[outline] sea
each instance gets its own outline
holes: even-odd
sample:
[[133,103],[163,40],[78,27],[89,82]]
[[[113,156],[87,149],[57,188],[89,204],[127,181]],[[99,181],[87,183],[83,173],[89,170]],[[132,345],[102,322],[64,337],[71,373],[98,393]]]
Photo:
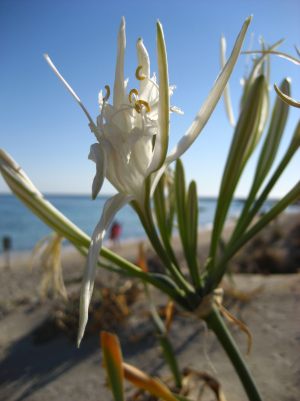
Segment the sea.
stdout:
[[[38,241],[51,233],[51,229],[42,222],[25,207],[17,198],[12,195],[6,194],[0,194],[0,252],[2,252],[2,239],[6,236],[10,236],[12,243],[12,250],[20,251],[32,249]],[[96,224],[100,218],[103,206],[108,197],[102,196],[93,201],[88,195],[52,195],[44,196],[48,200],[79,227],[88,234],[91,235]],[[146,237],[140,222],[134,211],[130,206],[126,206],[118,212],[115,218],[122,226],[121,241],[130,241]],[[216,198],[199,197],[199,227],[211,227],[213,221],[216,204]],[[235,199],[232,203],[229,213],[229,218],[234,218],[238,216],[241,211],[244,201],[243,199]],[[268,210],[274,202],[274,200],[268,200],[263,207],[263,210]],[[300,211],[300,206],[296,207],[290,207],[289,212]]]

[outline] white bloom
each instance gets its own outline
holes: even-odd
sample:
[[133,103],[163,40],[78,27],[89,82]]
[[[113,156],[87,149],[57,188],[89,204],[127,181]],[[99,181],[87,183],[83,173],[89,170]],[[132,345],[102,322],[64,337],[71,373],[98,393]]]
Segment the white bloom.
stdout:
[[97,119],[97,126],[94,132],[100,142],[91,146],[90,158],[97,164],[97,173],[93,185],[93,199],[100,190],[104,175],[120,193],[130,195],[142,205],[144,198],[144,183],[146,178],[157,167],[153,161],[155,154],[156,142],[153,150],[153,141],[160,141],[159,100],[159,89],[154,76],[150,79],[150,63],[148,54],[141,39],[137,43],[138,62],[139,66],[136,74],[140,81],[139,90],[134,88],[126,93],[126,83],[124,77],[125,23],[122,19],[118,43],[118,55],[113,98],[113,105],[107,103],[108,92],[104,98],[101,91],[99,95],[100,114]]
[[169,130],[169,116],[171,111],[180,112],[176,107],[170,107],[169,100],[173,88],[169,87],[167,61],[164,37],[161,24],[157,22],[157,51],[159,84],[154,75],[150,77],[150,63],[148,53],[141,39],[137,43],[138,65],[136,76],[139,81],[139,90],[135,89],[127,90],[127,82],[124,78],[124,57],[126,44],[125,31],[125,22],[124,17],[121,22],[118,38],[118,47],[117,60],[113,93],[113,104],[108,103],[110,90],[107,85],[105,97],[100,91],[99,98],[100,113],[95,124],[80,99],[58,71],[48,56],[44,56],[51,67],[77,101],[89,120],[89,125],[98,142],[92,145],[89,156],[96,164],[96,173],[92,187],[92,198],[96,197],[100,190],[105,177],[115,186],[119,193],[107,201],[104,207],[101,218],[94,231],[91,243],[81,292],[80,323],[78,338],[78,345],[80,344],[88,318],[88,308],[92,293],[98,256],[100,251],[105,233],[113,218],[119,209],[132,200],[137,201],[142,208],[147,195],[146,182],[148,178],[152,178],[151,191],[153,192],[158,181],[167,166],[182,155],[191,145],[197,137],[208,120],[216,105],[227,83],[237,59],[251,18],[246,20],[237,39],[231,55],[216,81],[206,100],[197,114],[195,119],[183,137],[173,151],[167,156]]

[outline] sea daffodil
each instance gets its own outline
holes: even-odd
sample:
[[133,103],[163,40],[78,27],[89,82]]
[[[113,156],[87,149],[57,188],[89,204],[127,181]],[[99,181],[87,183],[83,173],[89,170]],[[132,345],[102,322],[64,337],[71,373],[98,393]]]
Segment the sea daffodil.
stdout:
[[197,137],[207,122],[223,92],[239,55],[241,48],[251,17],[244,22],[232,52],[226,64],[222,69],[211,91],[196,116],[193,122],[175,148],[167,156],[169,131],[169,120],[170,112],[179,110],[174,107],[170,107],[169,99],[173,88],[169,86],[167,59],[164,36],[161,24],[157,21],[157,38],[158,84],[155,77],[150,77],[150,62],[148,53],[141,39],[137,42],[138,65],[136,72],[136,77],[140,83],[139,91],[134,88],[127,92],[127,82],[124,78],[124,59],[126,43],[125,30],[125,20],[122,18],[118,36],[118,47],[117,60],[113,93],[113,105],[109,104],[110,89],[107,85],[105,97],[100,91],[99,98],[100,114],[95,123],[77,95],[54,65],[48,55],[44,56],[55,73],[61,80],[79,104],[88,118],[90,128],[96,137],[98,142],[92,145],[89,156],[96,164],[96,174],[92,187],[92,198],[96,197],[100,190],[105,177],[114,185],[118,193],[106,201],[100,220],[95,229],[93,234],[81,291],[80,318],[78,340],[78,346],[83,336],[88,317],[88,309],[93,289],[97,260],[105,233],[108,227],[118,210],[131,201],[136,201],[143,210],[145,198],[150,196],[150,185],[152,193],[160,177],[168,165],[182,155],[191,145]]

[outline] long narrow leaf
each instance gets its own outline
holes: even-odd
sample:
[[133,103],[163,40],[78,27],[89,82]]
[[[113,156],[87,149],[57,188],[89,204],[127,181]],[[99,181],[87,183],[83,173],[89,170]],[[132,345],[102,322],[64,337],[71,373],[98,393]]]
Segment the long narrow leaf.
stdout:
[[198,221],[198,202],[196,182],[192,181],[189,186],[188,190],[187,203],[187,222],[186,226],[187,230],[187,235],[189,246],[190,251],[194,253],[198,252],[197,251]]
[[196,288],[199,289],[200,287],[200,279],[197,260],[198,260],[197,251],[198,229],[198,202],[197,189],[195,181],[192,181],[189,186],[188,191],[187,197],[186,220],[185,220],[187,239],[186,246],[187,248],[185,252],[193,282]]
[[157,53],[158,61],[159,83],[159,96],[158,113],[159,135],[156,137],[153,156],[149,169],[151,173],[159,169],[163,164],[165,160],[168,148],[169,136],[170,93],[169,90],[168,67],[165,41],[162,26],[159,21],[157,23]]
[[[52,229],[67,239],[78,249],[82,251],[88,249],[91,241],[90,237],[67,218],[60,212],[49,202],[43,196],[33,184],[28,177],[12,158],[7,153],[0,149],[0,171],[7,184],[20,201],[36,215],[41,220]],[[169,277],[145,273],[139,268],[125,259],[106,248],[102,248],[101,255],[108,260],[118,266],[131,276],[139,278],[146,281],[160,289],[174,299],[180,303],[181,297],[179,294],[180,291]]]
[[[271,221],[275,218],[285,209],[291,204],[292,204],[300,199],[300,180],[289,192],[287,195],[278,202],[266,213],[262,216],[258,222],[245,233],[245,235],[240,238],[236,243],[231,253],[233,254],[260,231]],[[226,258],[230,257],[228,254]]]
[[221,71],[214,84],[209,94],[197,114],[193,122],[176,146],[167,157],[166,162],[167,165],[179,158],[192,144],[196,139],[206,124],[217,104],[230,77],[237,60],[249,25],[252,18],[250,15],[245,21],[236,40],[234,47],[228,60],[225,66]]
[[[287,119],[289,110],[288,106],[278,99],[277,99],[274,106],[270,123],[267,135],[262,149],[259,158],[256,170],[254,184],[252,186],[259,187],[261,183],[264,179],[268,173],[277,154],[278,148],[283,134]],[[290,83],[289,79],[285,79],[281,84],[280,89],[289,95],[290,93]]]
[[180,388],[182,379],[176,356],[171,342],[169,338],[168,331],[165,324],[162,320],[153,301],[150,291],[147,285],[145,285],[145,292],[147,299],[152,320],[156,329],[156,333],[161,346],[166,363],[168,364],[171,372],[172,372],[176,387]]
[[114,397],[115,401],[125,401],[124,392],[124,373],[122,364],[123,362],[122,354],[118,338],[114,335],[108,332],[103,331],[101,334],[101,344],[103,356],[104,366],[107,372],[109,384]]
[[196,289],[200,289],[200,279],[197,262],[197,250],[198,206],[197,192],[195,183],[191,184],[188,191],[188,195],[186,192],[185,178],[183,164],[179,158],[176,163],[175,174],[175,203],[180,237],[185,256],[193,283]]
[[179,264],[176,257],[171,244],[171,236],[173,224],[174,210],[174,200],[172,200],[173,204],[166,204],[171,201],[169,193],[169,199],[167,199],[165,191],[166,187],[166,183],[167,177],[165,173],[164,173],[159,182],[157,186],[153,195],[154,205],[154,209],[158,226],[165,248],[165,249],[171,260],[177,267],[179,270]]
[[212,234],[210,257],[214,259],[217,249],[217,247],[224,224],[232,198],[240,177],[248,160],[255,148],[261,136],[266,119],[266,108],[268,100],[267,95],[267,90],[265,80],[263,76],[259,76],[255,81],[251,88],[247,101],[242,111],[237,124],[225,167],[220,189]]
[[186,215],[186,188],[184,171],[183,164],[179,158],[176,163],[175,174],[175,188],[176,210],[177,218],[179,231],[181,239],[184,247],[186,245],[187,239],[186,227],[185,223]]
[[291,106],[298,108],[300,108],[300,101],[298,101],[294,99],[279,88],[278,89],[277,85],[274,85],[274,88],[277,94],[282,101]]
[[[245,81],[245,83],[242,97],[240,102],[241,108],[242,109],[245,103],[251,87],[255,80],[261,73],[262,69],[262,65],[268,57],[268,54],[264,54],[256,60],[254,61],[253,66],[248,78]],[[273,50],[277,48],[283,41],[283,38],[275,43],[271,46],[270,46],[268,50]]]
[[281,52],[269,49],[265,50],[257,50],[247,51],[243,51],[242,54],[256,54],[271,55],[275,55],[279,57],[287,60],[295,64],[296,65],[300,65],[300,60],[286,53]]
[[300,146],[300,121],[296,127],[295,131],[289,146],[284,155],[278,166],[275,170],[268,182],[254,203],[251,202],[250,206],[246,210],[246,204],[243,210],[242,214],[238,221],[237,225],[230,239],[229,244],[234,243],[237,238],[245,231],[259,211],[262,206],[276,183],[299,148]]
[[179,401],[171,392],[162,382],[155,378],[149,376],[137,368],[133,366],[123,362],[124,373],[126,380],[130,381],[133,385],[137,387],[147,391],[151,394],[160,399],[167,401]]
[[[208,284],[210,287],[215,288],[221,280],[225,272],[224,267],[228,261],[233,255],[237,253],[239,249],[251,239],[259,232],[269,223],[273,220],[284,210],[291,204],[292,204],[300,199],[300,180],[289,192],[287,195],[278,202],[266,213],[261,217],[257,223],[253,226],[242,236],[234,242],[233,246],[228,249],[227,250],[224,256],[218,264],[215,270],[215,274]],[[209,292],[210,288],[205,289]]]
[[[232,127],[236,126],[235,125],[235,120],[233,112],[231,100],[230,93],[229,83],[227,83],[223,93],[224,100],[226,113],[229,121]],[[220,46],[220,54],[221,68],[223,69],[226,64],[226,40],[224,36],[221,37]]]
[[[269,172],[275,158],[282,138],[288,115],[289,107],[279,99],[277,98],[273,109],[268,131],[261,151],[259,157],[254,175],[254,179],[242,211],[240,215],[233,234],[232,237],[240,236],[243,226],[244,228],[243,222],[247,215],[264,180]],[[290,83],[288,79],[284,79],[280,87],[288,93],[290,93]]]
[[173,229],[175,212],[175,193],[174,182],[174,178],[173,174],[170,178],[170,174],[166,177],[168,178],[166,183],[167,189],[167,200],[166,198],[168,212],[167,217],[166,226],[167,224],[167,229],[169,237],[171,237]]

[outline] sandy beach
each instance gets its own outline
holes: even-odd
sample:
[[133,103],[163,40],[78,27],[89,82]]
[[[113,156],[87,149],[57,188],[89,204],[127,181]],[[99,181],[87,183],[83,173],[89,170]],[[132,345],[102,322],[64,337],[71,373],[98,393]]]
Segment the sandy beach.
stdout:
[[[69,332],[56,330],[49,324],[49,317],[59,301],[46,299],[41,301],[38,290],[42,272],[38,265],[29,270],[30,252],[20,252],[11,255],[11,268],[4,267],[4,258],[0,257],[0,400],[14,401],[87,400],[108,400],[113,399],[105,384],[105,375],[102,367],[98,332],[96,328],[86,336],[80,349],[76,349],[74,337]],[[233,297],[229,281],[224,281],[226,307],[236,316],[247,324],[253,335],[253,350],[246,358],[265,400],[298,401],[300,385],[300,365],[299,361],[300,341],[300,320],[298,312],[300,299],[300,284],[299,265],[289,274],[283,274],[283,259],[287,257],[285,236],[300,225],[300,215],[283,216],[268,230],[267,237],[275,236],[275,231],[281,235],[276,250],[264,249],[265,244],[260,237],[261,248],[253,252],[254,243],[243,255],[238,255],[232,267],[236,272],[234,278],[236,288],[244,293],[259,289],[247,301]],[[202,323],[181,314],[177,314],[172,325],[170,335],[182,368],[188,367],[208,372],[219,379],[228,401],[241,401],[247,399],[231,365],[212,333],[207,333]],[[156,341],[143,294],[137,285],[136,298],[129,309],[128,316],[114,328],[120,338],[125,360],[154,375],[169,376]],[[85,259],[70,247],[63,250],[62,262],[65,284],[71,299],[79,290]],[[125,279],[102,270],[98,274],[98,286],[118,288],[124,285]],[[116,251],[134,262],[137,257],[137,242],[123,244]],[[204,260],[209,242],[209,229],[199,232],[199,257]],[[276,273],[263,275],[256,271],[258,264],[267,261],[277,269]],[[242,350],[246,352],[247,344],[245,336],[235,327],[231,327],[233,334]],[[153,297],[158,306],[164,306],[168,300],[157,291],[153,289]],[[246,262],[251,268],[246,275],[239,272]],[[147,250],[148,259],[156,261],[151,250]],[[175,247],[181,255],[179,240],[175,238]],[[232,230],[230,223],[226,230]]]

